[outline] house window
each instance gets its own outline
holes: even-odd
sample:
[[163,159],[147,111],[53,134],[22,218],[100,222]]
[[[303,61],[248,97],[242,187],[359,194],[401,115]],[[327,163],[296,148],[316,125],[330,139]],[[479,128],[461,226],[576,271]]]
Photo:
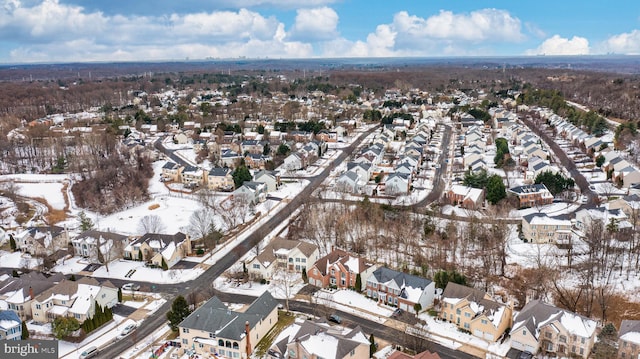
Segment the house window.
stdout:
[[260,264],[253,264],[253,268],[256,269],[260,269]]
[[289,263],[293,263],[293,258],[289,258],[288,261]]
[[300,258],[295,258],[295,262],[299,262],[298,263],[300,262]]
[[545,332],[545,337],[548,338],[552,338],[552,333],[550,332]]
[[483,325],[487,325],[488,323],[488,321],[484,319],[482,319],[481,322]]
[[182,332],[185,333],[189,333],[189,329],[187,328],[183,328]]
[[580,348],[580,352],[579,350],[581,356],[582,355],[584,354],[584,348]]
[[562,343],[566,343],[567,341],[567,340],[566,336],[562,335],[560,335],[559,340]]
[[306,258],[301,258],[301,263],[306,263]]
[[456,309],[456,314],[459,315],[461,314],[461,309]]
[[467,329],[471,328],[470,327],[469,323],[465,322],[464,324],[464,328]]
[[471,316],[469,312],[465,312],[464,314],[466,318],[470,318]]
[[581,339],[581,344],[585,344],[585,339],[583,336]]
[[216,337],[215,333],[209,333],[209,338],[213,338],[212,339]]
[[184,338],[183,340],[182,338],[182,343],[186,345],[187,343],[188,345],[188,339]]
[[41,305],[40,304],[36,304],[36,309],[40,310],[41,309]]

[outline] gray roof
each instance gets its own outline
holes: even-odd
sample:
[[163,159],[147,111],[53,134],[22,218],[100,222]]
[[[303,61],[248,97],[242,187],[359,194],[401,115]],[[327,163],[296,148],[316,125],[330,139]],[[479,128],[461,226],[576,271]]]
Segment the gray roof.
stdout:
[[175,169],[179,167],[176,163],[171,162],[167,162],[162,168],[163,169],[171,169],[169,170]]
[[355,162],[351,162],[347,163],[347,170],[351,170],[356,167],[359,167],[366,171],[367,171],[371,168],[371,164],[367,163]]
[[523,194],[536,193],[544,190],[548,190],[544,184],[529,184],[531,185],[526,185],[514,187],[509,189],[509,191],[518,194]]
[[211,169],[208,174],[209,176],[220,177],[226,177],[231,171],[231,169],[224,167],[215,167]]
[[[18,322],[17,323],[18,325],[22,323],[18,315],[14,311],[10,310],[0,310],[0,324],[4,321]],[[5,331],[10,329],[13,327],[4,327],[0,325],[0,329]]]
[[[307,320],[303,323],[295,334],[276,343],[273,346],[277,347],[280,353],[286,354],[286,345],[295,341],[304,341],[311,337],[320,333],[331,336],[338,339],[338,345],[336,349],[336,354],[335,359],[339,358],[343,358],[347,357],[349,353],[363,343],[353,339],[357,334],[362,333],[362,329],[358,326],[349,332],[343,335],[331,330],[327,324],[312,322]],[[320,353],[312,353],[316,355]],[[333,359],[335,358],[325,358],[328,359]]]
[[243,339],[245,335],[245,323],[249,322],[250,328],[254,328],[257,323],[268,315],[277,307],[277,303],[268,291],[265,291],[244,313],[231,311],[216,297],[212,298],[192,313],[180,323],[180,327],[204,331],[215,334],[217,337],[239,341]]
[[619,337],[623,336],[625,334],[632,332],[636,333],[640,333],[640,320],[623,320],[621,323],[619,333]]
[[186,239],[186,235],[182,232],[178,232],[172,235],[168,234],[148,233],[145,234],[131,243],[133,245],[151,241],[156,239],[162,243],[162,248],[166,248],[169,242],[173,242],[177,245],[181,243]]
[[128,237],[117,233],[92,230],[88,230],[83,232],[75,238],[77,239],[92,238],[100,238],[109,240],[110,239],[114,241],[126,241]]
[[[381,268],[376,269],[372,274],[376,279],[380,283],[386,283],[392,281],[396,283],[397,287],[403,289],[406,287],[415,288],[419,288],[423,290],[432,282],[425,278],[420,277],[401,272],[384,267],[379,267]],[[402,295],[404,293],[401,293],[401,297],[407,297]]]
[[552,316],[562,311],[562,310],[556,307],[538,300],[533,300],[526,304],[522,309],[515,317],[513,323],[513,330],[525,326],[531,334],[537,337],[537,325]]

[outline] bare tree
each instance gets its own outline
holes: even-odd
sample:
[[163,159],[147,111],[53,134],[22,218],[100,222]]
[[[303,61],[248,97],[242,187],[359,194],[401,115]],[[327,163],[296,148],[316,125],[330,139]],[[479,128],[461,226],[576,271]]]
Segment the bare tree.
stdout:
[[146,215],[139,220],[138,227],[138,231],[143,234],[148,233],[162,233],[166,228],[160,216],[156,215]]

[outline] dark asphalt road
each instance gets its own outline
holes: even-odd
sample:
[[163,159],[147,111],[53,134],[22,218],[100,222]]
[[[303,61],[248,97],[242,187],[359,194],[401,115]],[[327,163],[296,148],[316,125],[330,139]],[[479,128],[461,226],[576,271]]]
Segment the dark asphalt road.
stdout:
[[[169,294],[165,297],[168,301],[145,320],[137,330],[137,337],[142,338],[149,335],[158,328],[166,323],[166,314],[170,309],[173,299],[179,294],[185,296],[192,292],[201,292],[209,290],[214,280],[246,253],[255,246],[257,242],[263,239],[262,234],[267,233],[284,221],[301,205],[309,198],[312,193],[330,173],[332,169],[350,155],[369,134],[379,129],[378,125],[360,137],[360,139],[349,146],[333,161],[334,165],[328,165],[318,176],[306,178],[311,182],[280,211],[273,216],[262,225],[254,230],[248,237],[228,254],[211,267],[195,280],[177,284],[154,284],[139,282],[141,289],[154,285],[154,291]],[[132,344],[125,342],[117,342],[101,351],[98,358],[117,358],[119,354],[128,349]],[[129,281],[113,280],[113,284],[120,285]]]

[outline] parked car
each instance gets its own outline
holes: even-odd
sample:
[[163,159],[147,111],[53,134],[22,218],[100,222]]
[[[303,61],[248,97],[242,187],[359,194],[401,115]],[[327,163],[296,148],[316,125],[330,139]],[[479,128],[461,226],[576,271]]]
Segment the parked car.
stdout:
[[133,283],[127,283],[122,286],[122,290],[138,290],[140,289],[140,285]]
[[97,348],[94,346],[88,348],[80,354],[80,358],[83,359],[88,359],[97,356],[99,352]]
[[328,317],[328,320],[335,323],[340,324],[342,323],[342,321],[341,317],[335,314],[333,314]]
[[135,323],[130,323],[132,324],[128,324],[118,335],[117,338],[120,339],[124,338],[134,330],[135,330],[137,326]]
[[531,359],[533,358],[533,354],[531,352],[527,351],[524,351],[520,353],[519,359]]

